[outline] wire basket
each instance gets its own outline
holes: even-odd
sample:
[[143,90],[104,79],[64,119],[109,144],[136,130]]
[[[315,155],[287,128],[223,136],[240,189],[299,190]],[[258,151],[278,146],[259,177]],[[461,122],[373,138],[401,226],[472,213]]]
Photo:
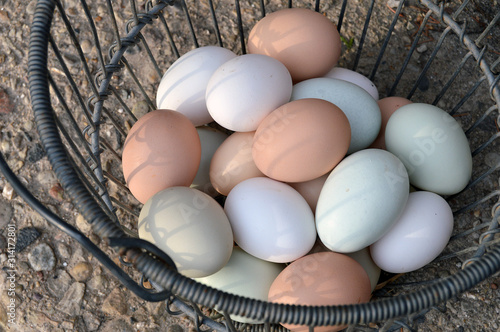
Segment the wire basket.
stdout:
[[[412,328],[430,310],[479,283],[500,270],[500,191],[498,180],[499,160],[489,160],[499,146],[500,64],[499,45],[487,45],[497,41],[500,12],[493,11],[488,24],[473,24],[474,4],[468,1],[453,6],[428,0],[396,2],[396,7],[388,7],[385,1],[347,1],[285,2],[272,0],[196,1],[172,0],[143,1],[127,0],[95,2],[86,1],[38,0],[30,37],[29,62],[29,80],[32,105],[39,135],[55,174],[75,207],[92,227],[94,233],[104,240],[102,246],[114,248],[117,255],[155,285],[158,292],[144,288],[141,280],[134,280],[97,246],[78,230],[48,210],[27,191],[2,161],[2,170],[19,194],[53,224],[76,239],[123,283],[133,293],[149,301],[167,301],[170,314],[188,314],[197,328],[206,327],[217,330],[251,329],[256,330],[282,329],[279,323],[307,325],[311,327],[327,325],[350,325],[363,330]],[[321,12],[336,24],[344,42],[341,65],[364,74],[378,85],[381,97],[396,95],[442,107],[461,122],[473,152],[474,170],[471,182],[461,193],[446,198],[454,210],[455,230],[446,250],[429,266],[401,277],[397,284],[387,281],[374,292],[372,301],[366,304],[322,307],[284,305],[243,298],[202,285],[178,273],[169,257],[153,245],[137,238],[137,220],[141,205],[130,194],[121,175],[121,153],[128,130],[141,114],[155,109],[154,96],[162,74],[179,56],[196,47],[208,45],[220,45],[240,54],[246,53],[245,40],[252,25],[267,13],[291,6],[302,6]],[[229,314],[245,316],[266,322],[261,325],[242,325],[231,320]],[[203,308],[218,308],[219,317],[209,316]],[[473,212],[479,214],[484,222],[474,223]]]

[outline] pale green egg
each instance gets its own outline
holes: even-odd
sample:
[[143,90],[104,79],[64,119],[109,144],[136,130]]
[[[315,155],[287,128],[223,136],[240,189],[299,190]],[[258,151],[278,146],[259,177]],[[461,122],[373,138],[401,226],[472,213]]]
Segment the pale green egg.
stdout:
[[387,125],[385,135],[387,150],[396,155],[404,164],[408,172],[411,184],[420,189],[434,192],[443,195],[450,195],[458,193],[465,188],[470,179],[472,171],[472,157],[468,141],[459,123],[445,111],[435,106],[421,103],[413,103],[399,108],[390,118]]
[[[235,247],[228,263],[220,270],[214,274],[203,278],[195,278],[195,280],[201,283],[223,291],[237,295],[259,300],[267,301],[269,290],[273,282],[286,265],[274,263],[259,259],[247,253],[238,247]],[[234,315],[230,315],[233,320],[244,323],[263,323],[246,317]]]

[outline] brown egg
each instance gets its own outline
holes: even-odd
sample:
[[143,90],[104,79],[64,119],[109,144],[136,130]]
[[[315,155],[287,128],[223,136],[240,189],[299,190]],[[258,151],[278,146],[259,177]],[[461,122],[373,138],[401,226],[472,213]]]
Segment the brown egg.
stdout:
[[308,181],[320,177],[334,168],[345,155],[350,143],[351,132],[348,119],[339,107],[325,100],[309,98],[292,101],[283,105],[268,115],[259,125],[255,134],[252,149],[253,158],[258,168],[267,176],[276,180],[286,182],[299,182]]
[[124,146],[122,157],[122,163],[124,178],[133,196],[143,204],[157,192],[172,186],[189,186],[195,177],[200,163],[201,153],[200,139],[194,126],[187,117],[180,113],[170,110],[155,110],[141,117],[133,126],[128,133]]
[[[270,302],[298,305],[339,305],[365,303],[369,301],[371,294],[371,287],[369,278],[363,267],[353,259],[345,255],[332,252],[320,252],[304,256],[293,262],[282,271],[271,285],[268,296]],[[324,327],[316,327],[313,331],[339,331],[346,326],[326,326]],[[308,331],[308,326],[281,324],[292,331]]]
[[309,205],[314,213],[316,208],[317,202],[322,188],[327,178],[330,173],[328,173],[320,177],[309,181],[302,182],[290,183],[288,184],[302,195]]
[[386,149],[385,142],[385,129],[388,121],[390,117],[396,110],[402,106],[412,103],[411,101],[405,98],[401,97],[394,96],[392,97],[388,97],[378,100],[377,103],[380,109],[382,118],[381,128],[379,133],[375,141],[371,144],[369,148]]
[[239,183],[249,178],[266,176],[257,168],[252,157],[252,145],[255,132],[251,132],[236,132],[229,136],[219,147],[213,155],[210,167],[210,181],[215,189],[223,195],[227,196],[231,189]]
[[320,13],[304,8],[287,8],[269,14],[260,20],[251,30],[248,39],[248,53],[267,55],[279,60],[287,67],[295,83],[310,78],[323,76],[337,63],[341,53],[341,40],[336,25]]

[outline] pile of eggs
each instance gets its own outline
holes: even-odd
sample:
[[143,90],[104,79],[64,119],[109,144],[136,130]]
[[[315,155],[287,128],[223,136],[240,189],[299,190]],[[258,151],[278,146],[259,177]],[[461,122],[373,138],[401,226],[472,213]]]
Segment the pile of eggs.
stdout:
[[[472,159],[467,139],[459,124],[449,114],[435,106],[412,102],[402,97],[390,97],[378,100],[378,91],[370,80],[358,73],[336,66],[341,53],[341,40],[335,25],[324,16],[308,9],[292,8],[268,14],[253,27],[248,38],[248,54],[238,56],[228,49],[215,46],[200,47],[183,55],[165,72],[157,92],[157,110],[144,115],[132,127],[126,139],[122,156],[123,174],[131,193],[143,204],[138,223],[139,236],[155,244],[172,258],[181,273],[200,282],[234,294],[271,302],[311,305],[335,305],[368,302],[382,270],[393,273],[405,273],[421,268],[437,257],[447,244],[453,230],[453,214],[443,196],[457,193],[465,188],[471,177]],[[229,135],[206,125],[214,121],[233,134]],[[214,198],[218,195],[226,196],[223,208]],[[236,321],[260,323],[247,318],[234,316]],[[301,327],[286,326],[294,331]]]

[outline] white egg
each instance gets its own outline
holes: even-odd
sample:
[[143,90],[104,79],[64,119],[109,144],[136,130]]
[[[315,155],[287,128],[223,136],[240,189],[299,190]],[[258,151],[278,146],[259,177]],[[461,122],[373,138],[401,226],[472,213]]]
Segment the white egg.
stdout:
[[[267,302],[268,297],[268,293],[272,283],[283,269],[286,265],[269,262],[259,259],[247,253],[238,247],[235,247],[228,263],[220,270],[214,274],[203,278],[195,278],[196,281],[214,288],[233,294]],[[244,323],[258,324],[263,322],[248,318],[236,315],[230,315],[233,320]]]
[[351,129],[351,142],[347,153],[350,154],[368,147],[376,139],[381,127],[381,114],[380,109],[376,101],[370,94],[360,87],[352,83],[338,79],[321,77],[303,81],[294,85],[291,98],[293,100],[308,98],[316,98],[325,100],[334,104],[340,108],[348,118]]
[[169,109],[177,111],[188,117],[195,126],[199,126],[213,121],[206,107],[205,94],[208,80],[219,66],[237,56],[232,51],[218,46],[204,46],[188,52],[182,56],[172,64],[163,76],[157,91],[156,102],[158,109]]
[[290,74],[285,66],[277,60],[268,56],[257,54],[246,54],[235,58],[225,63],[215,71],[208,83],[206,95],[207,108],[214,120],[222,126],[230,130],[242,132],[254,131],[262,120],[270,113],[280,106],[288,102],[290,98],[292,87],[292,80]]
[[250,254],[264,260],[279,263],[290,262],[308,253],[314,245],[316,238],[316,233],[313,214],[306,200],[295,190],[288,185],[265,177],[257,177],[248,179],[236,185],[228,194],[224,208],[232,227],[235,241],[241,248]]
[[370,247],[371,254],[374,261],[381,269],[391,273],[407,273],[422,268],[437,257],[447,245],[453,230],[453,213],[447,202],[440,196],[431,192],[422,191],[410,193],[407,203],[402,215],[387,233]]
[[398,158],[385,150],[373,149],[367,149],[355,153],[347,157],[336,166],[330,174],[321,190],[316,209],[316,223],[318,235],[324,245],[332,251],[344,253],[357,251],[370,245],[382,237],[394,224],[404,209],[409,193],[409,178],[404,166]]
[[374,83],[369,79],[363,75],[359,73],[345,68],[339,67],[333,67],[324,77],[340,79],[357,85],[362,88],[370,94],[375,100],[379,100],[379,95],[378,90]]

